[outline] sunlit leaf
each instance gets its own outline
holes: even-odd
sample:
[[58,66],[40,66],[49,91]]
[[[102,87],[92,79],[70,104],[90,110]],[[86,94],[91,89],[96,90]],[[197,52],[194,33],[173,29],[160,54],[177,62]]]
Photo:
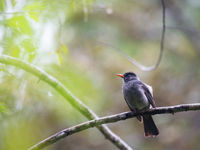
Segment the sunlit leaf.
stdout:
[[33,52],[29,53],[28,61],[31,62],[32,62],[35,57],[37,53],[36,52]]
[[16,57],[18,58],[20,55],[20,48],[16,45],[12,47],[11,52],[11,56]]
[[17,5],[16,4],[16,0],[11,0],[13,6]]
[[56,51],[58,58],[59,62],[62,64],[63,64],[63,60],[62,53],[63,51],[66,55],[67,53],[68,55],[69,51],[66,45],[60,45],[60,46]]
[[23,40],[20,44],[25,50],[25,51],[29,52],[33,52],[35,49],[35,47],[32,40],[30,39],[27,39]]
[[11,18],[6,21],[6,25],[17,30],[17,31],[27,34],[32,34],[32,32],[33,32],[31,27],[28,21],[25,16],[21,15],[22,16],[15,16]]
[[24,10],[30,11],[34,11],[39,10],[37,11],[44,10],[45,9],[45,5],[43,3],[39,2],[33,2],[35,3],[31,3],[31,4],[24,7]]
[[36,48],[36,47],[33,40],[31,39],[27,39],[23,40],[20,44],[20,46],[24,49],[26,57],[28,54],[28,61],[31,62],[32,62],[36,55],[36,50],[35,52]]
[[31,18],[37,22],[38,22],[39,18],[38,20],[39,16],[39,13],[33,12],[29,12],[29,14],[30,18]]
[[57,54],[59,62],[62,64],[63,64],[63,60],[62,55],[60,50],[57,50]]
[[4,0],[0,0],[0,10],[3,11],[4,11],[5,5],[5,1]]
[[67,46],[66,45],[62,45],[61,48],[62,51],[66,53],[64,54],[68,54],[69,52],[69,50]]
[[45,7],[43,3],[39,2],[33,2],[35,3],[31,3],[31,4],[24,7],[24,10],[27,11],[30,17],[31,18],[36,21],[38,21],[38,19],[41,13],[41,11],[45,9]]

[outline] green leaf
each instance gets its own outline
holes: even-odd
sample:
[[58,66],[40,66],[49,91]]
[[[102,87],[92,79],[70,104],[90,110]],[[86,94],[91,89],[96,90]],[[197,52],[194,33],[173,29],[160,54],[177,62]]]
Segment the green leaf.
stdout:
[[39,2],[33,2],[35,3],[31,3],[31,4],[24,7],[24,10],[29,11],[40,11],[45,9],[45,5],[43,3]]
[[17,5],[16,4],[16,0],[11,0],[13,6]]
[[6,23],[7,26],[15,29],[20,32],[27,34],[32,34],[33,31],[28,21],[25,16],[21,16],[23,15],[19,16],[15,16],[10,19],[7,20]]
[[66,53],[64,54],[68,54],[69,52],[69,50],[67,46],[66,45],[62,45],[61,48],[62,51]]
[[35,51],[35,45],[34,45],[32,40],[30,39],[26,39],[24,40],[19,44],[26,50],[24,51],[31,52]]
[[60,50],[58,50],[56,51],[58,58],[58,59],[61,65],[62,63],[63,65],[63,60],[62,55]]
[[4,11],[5,7],[5,1],[4,0],[0,0],[0,11]]
[[28,61],[31,62],[32,62],[36,55],[36,50],[35,52],[36,48],[36,47],[33,40],[31,39],[27,39],[23,40],[20,44],[20,46],[24,48],[26,56],[27,54],[28,56]]
[[63,64],[62,52],[64,52],[66,54],[70,53],[69,52],[69,51],[66,45],[60,45],[58,49],[56,51],[58,58],[58,59],[61,65],[62,64]]
[[36,21],[40,20],[38,19],[41,13],[41,11],[45,9],[46,8],[44,4],[40,2],[33,2],[35,3],[31,3],[31,4],[24,7],[24,10],[27,11],[30,18]]
[[35,12],[30,12],[28,13],[30,17],[30,18],[37,22],[38,22],[39,18],[38,20],[39,16],[39,13]]
[[36,52],[32,52],[29,54],[28,61],[28,62],[32,62],[36,55]]
[[0,102],[0,113],[8,113],[8,109],[3,102]]
[[11,50],[11,56],[19,58],[20,54],[20,48],[16,45],[14,45]]

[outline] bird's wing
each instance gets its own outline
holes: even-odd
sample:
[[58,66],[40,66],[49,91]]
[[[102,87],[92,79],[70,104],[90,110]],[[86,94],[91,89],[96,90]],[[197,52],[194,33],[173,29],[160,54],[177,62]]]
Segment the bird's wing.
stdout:
[[[124,96],[124,98],[130,110],[134,112],[135,113],[137,113],[137,111],[131,107],[131,106],[127,100],[125,98]],[[142,118],[139,114],[138,116],[136,116],[139,121],[142,122]]]
[[130,110],[136,113],[136,110],[134,109],[133,108],[129,103],[128,100],[126,100],[125,96],[124,98]]
[[[154,109],[156,106],[153,98],[153,94],[152,89],[150,86],[143,83],[142,85],[142,89],[143,88],[145,92],[144,92],[149,102],[152,106]],[[149,88],[150,88],[150,89],[149,90]]]
[[149,90],[152,96],[153,96],[153,88],[149,85],[145,83],[143,83]]

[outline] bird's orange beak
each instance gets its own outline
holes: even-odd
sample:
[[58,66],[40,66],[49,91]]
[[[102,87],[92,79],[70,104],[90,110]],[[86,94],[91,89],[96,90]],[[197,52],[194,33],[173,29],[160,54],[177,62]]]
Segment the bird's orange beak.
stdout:
[[124,78],[124,75],[120,74],[118,74],[116,75],[122,78]]

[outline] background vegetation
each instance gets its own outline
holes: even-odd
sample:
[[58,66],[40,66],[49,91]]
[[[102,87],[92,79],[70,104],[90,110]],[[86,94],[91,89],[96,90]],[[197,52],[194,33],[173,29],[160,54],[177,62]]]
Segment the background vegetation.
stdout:
[[[25,1],[7,0],[0,0],[0,53],[10,55],[40,67],[58,79],[73,93],[101,117],[129,110],[123,98],[121,91],[121,80],[115,74],[133,70],[144,81],[152,86],[154,90],[154,96],[157,106],[163,106],[179,104],[200,102],[200,31],[200,2],[196,0],[166,0],[167,14],[166,20],[167,28],[164,56],[158,69],[151,72],[142,72],[134,66],[116,50],[102,45],[98,41],[106,42],[117,47],[143,64],[150,65],[154,64],[158,56],[162,23],[161,4],[159,0],[144,1],[146,0],[123,0],[81,0],[42,0],[38,1],[30,0]],[[53,89],[36,77],[17,68],[1,64],[0,65],[0,150],[24,150],[59,130],[72,126],[87,120],[68,103]],[[195,150],[199,149],[200,127],[200,119],[198,111],[173,115],[155,115],[154,119],[160,130],[160,134],[157,138],[147,139],[143,137],[143,127],[135,118],[108,125],[111,129],[131,146],[139,150],[153,149],[157,150],[164,149],[168,150],[179,149],[185,150],[190,149]],[[94,128],[73,135],[45,149],[52,150],[77,149],[86,150],[93,149],[97,150],[106,149],[113,150],[117,148],[108,141]]]

